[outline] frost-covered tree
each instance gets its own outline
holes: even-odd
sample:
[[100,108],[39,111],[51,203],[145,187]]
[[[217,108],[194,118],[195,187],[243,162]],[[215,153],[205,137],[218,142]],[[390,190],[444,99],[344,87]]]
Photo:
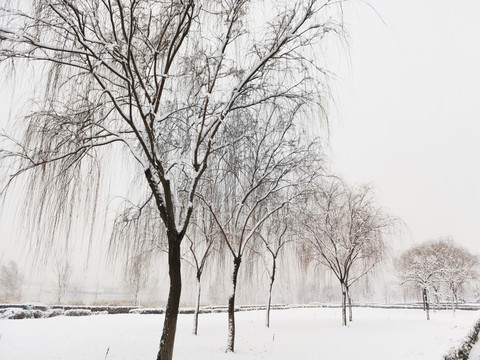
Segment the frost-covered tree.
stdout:
[[421,290],[423,306],[426,313],[427,320],[430,320],[430,302],[429,295],[432,291],[435,282],[440,275],[441,271],[438,253],[434,249],[432,242],[427,242],[415,246],[405,251],[396,262],[397,273],[401,280],[401,284],[413,283],[419,286]]
[[450,237],[443,237],[438,239],[425,242],[415,246],[404,252],[397,261],[397,270],[403,284],[410,283],[417,284],[422,290],[422,297],[424,308],[427,312],[427,319],[429,319],[429,294],[433,294],[436,298],[437,302],[442,298],[450,299],[454,311],[458,304],[458,294],[462,285],[475,277],[477,273],[478,257],[471,254],[468,250],[456,245]]
[[342,325],[347,326],[347,318],[346,314],[347,304],[350,311],[350,321],[352,320],[350,287],[370,272],[386,256],[386,247],[384,235],[395,225],[396,219],[390,216],[377,206],[374,201],[372,188],[368,186],[351,187],[336,178],[321,185],[305,216],[305,239],[309,246],[315,261],[331,270],[340,283],[342,296]]
[[[86,198],[95,203],[100,193],[102,177],[119,170],[122,163],[129,162],[129,178],[144,179],[136,188],[136,199],[152,201],[166,233],[170,286],[158,359],[172,359],[181,290],[181,244],[190,223],[197,186],[209,164],[211,154],[216,151],[217,136],[225,126],[234,126],[239,112],[252,108],[260,109],[274,100],[286,107],[297,106],[299,101],[313,106],[312,114],[321,114],[324,72],[319,61],[318,51],[328,33],[342,33],[342,1],[320,0],[270,2],[241,0],[224,1],[186,0],[151,1],[147,0],[36,0],[31,2],[2,2],[0,6],[0,61],[6,64],[42,63],[36,67],[38,78],[44,80],[44,91],[33,101],[37,105],[19,128],[23,133],[20,137],[8,135],[0,157],[10,159],[11,172],[8,184],[24,173],[30,177],[28,206],[33,209],[44,229],[43,239],[56,239],[67,226],[57,226],[61,222],[70,222],[74,219],[72,201],[76,200],[85,208]],[[55,220],[46,220],[51,214]]]

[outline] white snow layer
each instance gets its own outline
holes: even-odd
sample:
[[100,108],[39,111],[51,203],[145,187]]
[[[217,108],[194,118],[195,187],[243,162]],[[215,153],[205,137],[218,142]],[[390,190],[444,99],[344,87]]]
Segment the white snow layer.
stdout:
[[480,342],[477,341],[477,342],[473,347],[469,355],[469,359],[472,360],[480,360]]
[[[451,311],[432,311],[431,320],[427,321],[423,310],[354,308],[354,320],[348,328],[341,326],[341,308],[317,308],[313,309],[295,309],[271,311],[271,329],[264,326],[265,311],[236,312],[236,332],[235,353],[225,353],[227,334],[227,313],[200,314],[199,323],[199,336],[191,335],[192,315],[179,315],[174,356],[175,360],[196,359],[227,359],[231,360],[252,359],[284,359],[375,360],[441,359],[452,347],[457,346],[474,325],[479,316],[478,311],[457,311],[455,317]],[[6,360],[103,359],[151,360],[156,357],[164,315],[149,315],[124,314],[120,315],[96,315],[81,317],[70,317],[62,316],[44,319],[0,320],[0,359]]]

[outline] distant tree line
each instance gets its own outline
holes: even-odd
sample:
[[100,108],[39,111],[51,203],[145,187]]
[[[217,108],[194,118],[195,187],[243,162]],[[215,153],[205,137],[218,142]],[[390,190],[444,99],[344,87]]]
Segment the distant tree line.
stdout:
[[412,247],[404,252],[396,261],[396,265],[397,273],[403,285],[408,286],[413,286],[421,291],[421,298],[427,319],[430,319],[430,309],[432,303],[438,303],[441,301],[447,301],[451,303],[453,311],[457,308],[462,289],[468,282],[474,279],[478,276],[478,270],[479,260],[478,256],[472,254],[466,249],[455,244],[452,238],[445,237],[434,240],[428,241]]

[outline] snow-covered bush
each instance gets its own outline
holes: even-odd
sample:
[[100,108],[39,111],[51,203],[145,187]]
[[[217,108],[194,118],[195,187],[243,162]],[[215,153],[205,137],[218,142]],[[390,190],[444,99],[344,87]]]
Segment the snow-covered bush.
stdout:
[[42,311],[38,310],[26,310],[19,308],[9,308],[0,315],[0,318],[7,319],[20,319],[37,318],[41,318],[45,315]]
[[69,309],[71,310],[66,310],[64,313],[65,316],[84,316],[91,315],[92,313],[92,311],[88,309]]
[[44,316],[44,312],[40,310],[30,310],[30,314],[31,313],[33,318],[43,318]]
[[50,308],[45,312],[44,317],[48,318],[57,316],[64,315],[64,310],[59,308]]
[[134,308],[129,311],[130,314],[162,314],[166,311],[164,309],[156,308]]
[[106,310],[102,310],[104,311],[96,311],[91,314],[98,315],[105,315],[110,313]]
[[181,314],[194,314],[195,310],[191,308],[183,308],[185,309],[180,309],[179,312]]
[[2,312],[2,313],[0,316],[0,318],[5,319],[11,319],[18,318],[16,317],[21,315],[17,315],[20,311],[24,311],[23,309],[13,308],[9,308]]
[[133,307],[115,306],[108,306],[101,309],[99,309],[95,308],[96,311],[106,311],[110,314],[122,314],[129,313],[129,312],[132,308]]

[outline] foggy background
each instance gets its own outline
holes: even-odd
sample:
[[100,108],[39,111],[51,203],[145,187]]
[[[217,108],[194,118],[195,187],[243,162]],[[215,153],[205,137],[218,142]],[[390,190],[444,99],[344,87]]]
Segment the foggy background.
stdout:
[[[329,153],[332,169],[351,183],[371,183],[375,185],[378,203],[392,214],[401,218],[407,226],[389,239],[393,256],[415,243],[447,235],[476,255],[480,253],[480,145],[479,138],[480,52],[480,3],[476,0],[446,1],[369,1],[370,6],[361,2],[351,4],[346,8],[345,19],[349,35],[348,44],[336,45],[329,54],[329,68],[335,75],[332,80],[333,100],[329,107]],[[73,288],[67,299],[80,302],[126,300],[130,298],[123,285],[123,268],[105,256],[114,214],[109,213],[110,223],[96,224],[93,243],[88,257],[88,242],[77,241],[74,250]],[[25,279],[22,297],[25,301],[42,302],[54,301],[55,287],[53,264],[35,260],[18,220],[22,215],[19,209],[21,185],[17,185],[1,206],[0,231],[0,265],[12,260],[17,262]],[[312,265],[305,269],[285,252],[280,260],[280,273],[274,291],[274,302],[337,301],[338,291],[326,270]],[[389,286],[395,281],[388,263],[354,289],[354,300],[399,301],[405,296],[400,289]],[[23,82],[14,85],[7,81],[0,94],[0,125],[5,128],[17,115],[27,112],[32,71],[25,71]],[[146,291],[141,296],[141,302],[159,304],[166,299],[168,287],[166,265],[154,270]],[[216,278],[205,274],[204,302],[225,304],[228,291],[229,269]],[[267,289],[267,275],[251,279],[258,292],[245,294],[240,281],[238,303],[263,303]],[[194,280],[190,266],[183,264],[185,272],[183,304],[191,304],[194,298],[185,285]],[[75,231],[79,239],[85,238],[90,231],[80,224]],[[289,285],[294,281],[300,291],[292,293]],[[123,179],[114,186],[124,187],[128,182]],[[248,272],[246,268],[240,275],[248,279]]]

